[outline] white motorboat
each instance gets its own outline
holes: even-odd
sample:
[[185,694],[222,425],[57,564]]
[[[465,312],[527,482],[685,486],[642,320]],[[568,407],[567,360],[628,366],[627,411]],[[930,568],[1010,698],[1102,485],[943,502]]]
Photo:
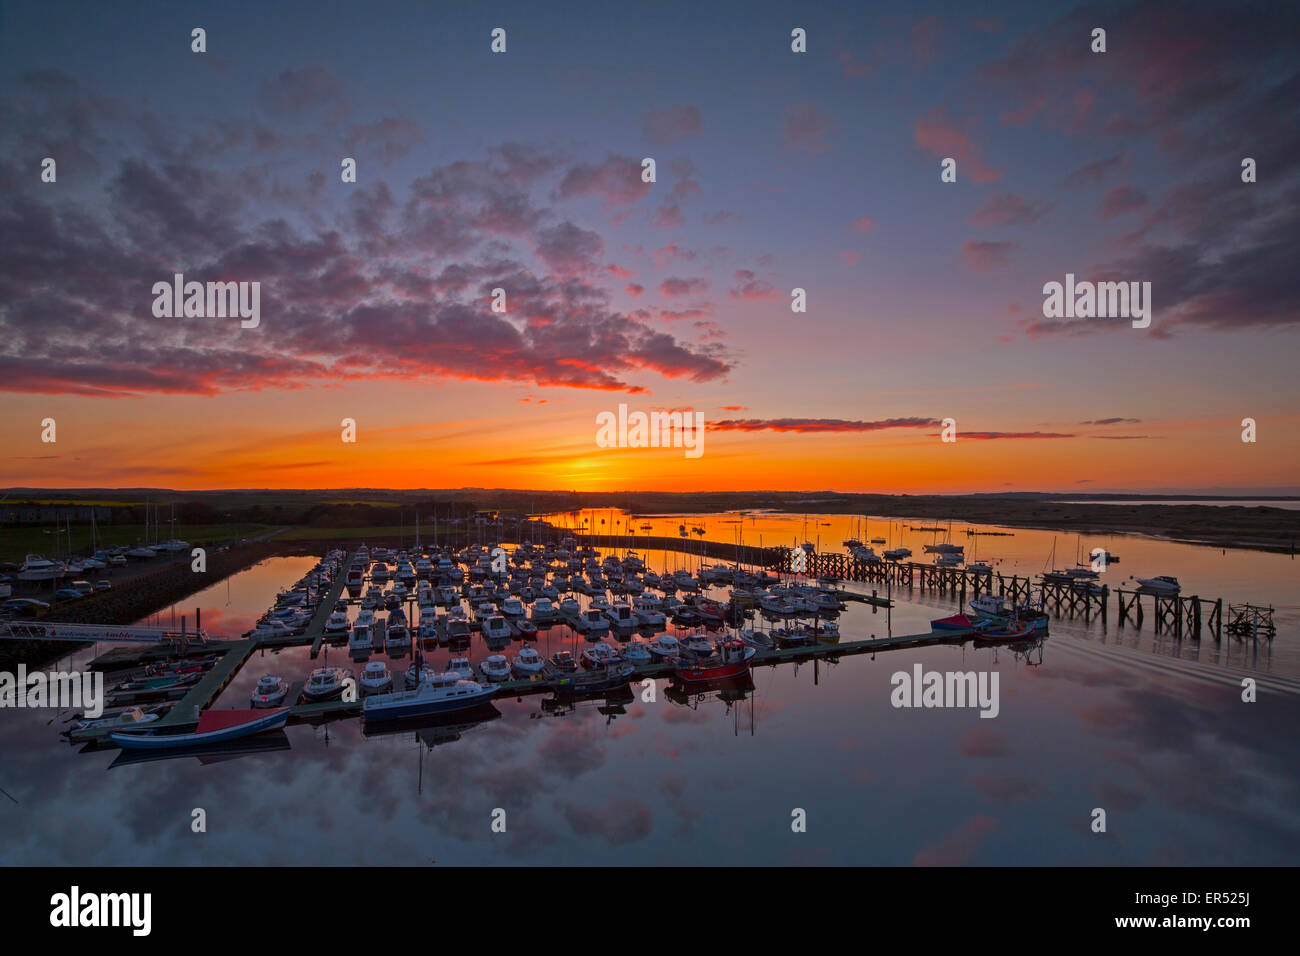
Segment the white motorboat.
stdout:
[[539,596],[533,604],[530,617],[534,622],[541,623],[554,621],[560,616],[558,610],[549,598]]
[[351,630],[348,637],[348,648],[351,655],[362,655],[369,654],[373,648],[373,640],[370,625],[358,622]]
[[363,718],[369,720],[384,720],[423,716],[472,708],[488,700],[495,695],[495,689],[460,677],[455,674],[444,674],[432,681],[422,683],[416,690],[376,695],[366,698],[363,704]]
[[260,678],[250,696],[250,705],[254,708],[271,708],[280,706],[289,692],[289,683],[284,678],[269,674]]
[[384,648],[390,656],[404,654],[409,648],[410,638],[406,617],[400,609],[395,609],[387,617]]
[[358,683],[364,695],[387,693],[392,690],[393,682],[392,674],[387,665],[380,661],[372,661],[365,665]]
[[1174,595],[1179,593],[1181,587],[1176,577],[1163,575],[1148,579],[1136,579],[1143,590],[1161,595]]
[[330,700],[339,697],[343,694],[347,682],[352,676],[350,671],[342,667],[323,667],[312,671],[302,691],[303,697],[310,702]]
[[62,563],[48,559],[38,554],[28,554],[17,572],[17,579],[21,581],[38,581],[55,580],[64,576],[66,572],[66,568]]
[[512,669],[517,677],[524,678],[541,673],[545,667],[546,661],[530,644],[523,647],[512,663]]
[[485,640],[492,641],[508,640],[511,636],[511,630],[509,624],[502,615],[492,615],[482,622],[481,632]]
[[521,600],[517,598],[511,597],[503,601],[501,605],[501,613],[507,617],[523,617],[526,613],[526,609]]
[[971,608],[978,616],[1005,616],[1010,613],[1010,609],[1003,597],[994,595],[984,595],[969,602]]
[[765,650],[773,648],[775,643],[771,636],[765,632],[749,628],[738,630],[738,637],[745,643],[759,650]]
[[484,677],[489,681],[498,682],[509,679],[511,672],[510,665],[503,654],[494,654],[488,656],[480,665],[480,669]]
[[647,628],[659,629],[667,626],[667,619],[662,608],[662,602],[655,596],[643,596],[637,598],[633,604],[633,611],[640,625]]
[[579,614],[574,624],[575,629],[586,634],[597,634],[609,631],[609,621],[601,611],[595,608],[588,608]]
[[603,612],[613,626],[617,628],[633,628],[637,626],[638,619],[630,605],[620,602],[604,608]]
[[138,706],[131,706],[118,713],[97,718],[84,718],[76,722],[69,731],[74,733],[80,731],[121,728],[131,728],[154,722],[160,718],[160,713],[147,711]]
[[468,680],[474,679],[475,675],[474,669],[468,657],[452,657],[449,663],[448,671]]
[[438,671],[427,665],[420,665],[417,670],[417,663],[413,661],[406,670],[404,677],[407,690],[416,688],[421,683],[435,679],[440,676]]
[[328,617],[324,626],[324,633],[329,636],[336,637],[345,635],[350,628],[350,624],[345,607],[340,605],[335,607]]

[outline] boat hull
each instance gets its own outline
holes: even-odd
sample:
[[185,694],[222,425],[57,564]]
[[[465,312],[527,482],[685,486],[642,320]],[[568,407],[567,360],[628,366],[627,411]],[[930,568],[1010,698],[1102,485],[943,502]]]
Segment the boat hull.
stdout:
[[491,699],[496,694],[493,688],[485,688],[480,692],[470,695],[440,699],[420,696],[418,691],[373,696],[366,699],[363,705],[363,717],[368,720],[388,720],[448,713],[473,708]]
[[134,750],[152,750],[173,749],[224,742],[283,727],[289,715],[288,707],[266,712],[264,716],[235,725],[217,730],[184,734],[154,734],[147,732],[136,733],[117,731],[110,734],[110,740],[123,749]]

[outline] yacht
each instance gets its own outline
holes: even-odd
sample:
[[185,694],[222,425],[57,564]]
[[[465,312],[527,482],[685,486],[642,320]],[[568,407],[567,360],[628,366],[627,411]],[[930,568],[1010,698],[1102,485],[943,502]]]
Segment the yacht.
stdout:
[[364,695],[381,694],[391,691],[393,684],[392,674],[388,667],[381,661],[373,661],[366,664],[358,683]]
[[17,572],[17,579],[21,581],[38,581],[55,580],[64,576],[66,569],[62,563],[47,559],[37,554],[28,554]]
[[512,663],[512,668],[516,677],[525,678],[541,673],[545,667],[545,659],[530,645],[525,645]]
[[461,677],[457,674],[449,673],[420,685],[417,689],[367,697],[363,704],[363,719],[385,720],[444,713],[471,708],[490,699],[495,693],[495,689]]

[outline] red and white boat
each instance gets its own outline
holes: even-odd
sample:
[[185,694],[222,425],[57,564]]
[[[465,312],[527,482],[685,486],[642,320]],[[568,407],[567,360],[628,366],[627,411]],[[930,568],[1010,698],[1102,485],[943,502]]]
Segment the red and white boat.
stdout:
[[750,662],[756,653],[756,649],[740,640],[735,638],[718,642],[714,653],[708,657],[691,660],[681,659],[675,664],[674,672],[678,678],[687,681],[708,681],[735,677],[747,672],[750,666]]

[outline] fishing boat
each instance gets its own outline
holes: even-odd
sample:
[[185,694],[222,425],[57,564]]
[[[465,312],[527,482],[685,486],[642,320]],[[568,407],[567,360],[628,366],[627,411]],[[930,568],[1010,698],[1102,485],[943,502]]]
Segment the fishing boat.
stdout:
[[621,661],[586,673],[576,673],[564,676],[556,682],[557,694],[574,695],[603,692],[626,686],[635,671],[632,664]]
[[531,620],[523,619],[516,621],[515,625],[520,637],[526,639],[531,638],[535,638],[538,632],[538,625]]
[[502,615],[492,615],[482,622],[481,631],[485,641],[505,641],[510,639],[512,633],[509,624]]
[[156,728],[145,728],[133,731],[123,730],[110,733],[109,739],[123,749],[175,749],[228,741],[283,727],[291,709],[283,707],[270,710],[208,710],[203,712],[194,732],[163,732]]
[[256,709],[272,708],[281,706],[289,691],[289,683],[284,678],[269,674],[260,678],[250,696],[250,706]]
[[488,656],[479,666],[484,677],[490,681],[503,681],[509,679],[511,672],[511,668],[504,655],[494,654]]
[[781,627],[776,629],[771,633],[781,647],[801,646],[811,643],[816,636],[811,628],[803,624],[795,624],[790,627]]
[[987,625],[979,629],[976,636],[979,641],[991,643],[1007,643],[1026,639],[1032,636],[1034,631],[1033,625],[1024,623],[1014,618],[1000,622]]
[[661,658],[674,659],[681,655],[682,651],[681,645],[675,636],[666,633],[657,636],[648,643],[648,648],[654,656]]
[[713,652],[713,645],[704,634],[694,633],[685,636],[678,640],[682,650],[690,654],[701,655],[707,655]]
[[625,603],[619,602],[603,609],[604,614],[614,628],[635,628],[639,621],[631,606]]
[[313,670],[303,688],[302,695],[307,702],[316,702],[334,699],[342,696],[347,682],[351,677],[351,672],[344,667],[327,667]]
[[461,677],[454,673],[448,673],[422,684],[414,690],[370,696],[364,700],[362,708],[363,720],[388,720],[444,713],[472,708],[491,699],[495,693],[495,689]]
[[393,684],[392,674],[388,667],[381,661],[373,661],[366,664],[358,682],[363,694],[367,695],[385,693],[391,691]]
[[545,669],[546,661],[532,646],[524,646],[514,659],[511,666],[516,677],[527,678],[540,673]]
[[719,642],[713,654],[691,661],[680,659],[674,667],[674,673],[680,679],[686,681],[705,681],[734,678],[748,671],[751,660],[757,652],[755,648],[738,639],[731,639]]
[[1006,616],[1011,612],[1004,597],[989,594],[978,597],[970,602],[971,609],[978,617],[995,617]]
[[595,608],[588,608],[579,614],[574,624],[575,629],[586,634],[596,634],[608,632],[609,628],[609,621],[600,610]]
[[571,652],[564,650],[560,650],[551,659],[552,666],[557,673],[573,673],[577,671],[578,665]]
[[604,641],[599,641],[590,647],[583,650],[581,655],[583,667],[590,669],[599,668],[616,661],[620,660],[619,656],[609,644]]
[[652,662],[654,658],[644,638],[633,637],[620,649],[620,655],[625,660],[637,666],[641,666]]

